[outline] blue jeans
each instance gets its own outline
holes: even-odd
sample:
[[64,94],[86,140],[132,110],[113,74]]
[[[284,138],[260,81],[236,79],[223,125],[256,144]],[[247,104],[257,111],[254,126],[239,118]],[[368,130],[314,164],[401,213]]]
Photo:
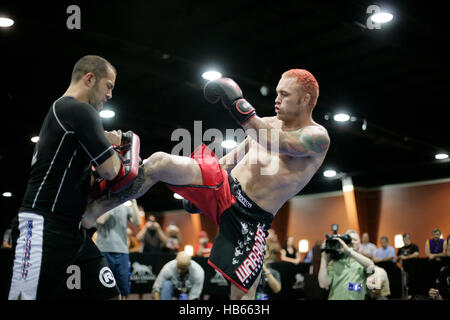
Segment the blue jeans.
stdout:
[[130,292],[130,271],[131,267],[129,259],[129,254],[123,253],[118,253],[102,252],[102,253],[106,259],[109,266],[116,280],[121,296],[128,296]]
[[165,280],[163,283],[160,296],[161,300],[172,300],[174,292],[174,287],[173,283],[169,280]]

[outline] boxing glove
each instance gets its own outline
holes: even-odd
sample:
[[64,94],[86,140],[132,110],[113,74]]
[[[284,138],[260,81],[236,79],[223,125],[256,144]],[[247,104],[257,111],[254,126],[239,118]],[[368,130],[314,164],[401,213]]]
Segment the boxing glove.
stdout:
[[224,106],[231,114],[234,119],[242,126],[257,114],[254,108],[248,101],[243,98],[242,90],[240,88],[232,79],[226,78],[221,78],[219,79],[207,82],[204,88],[204,95],[207,101],[213,104],[221,101]]

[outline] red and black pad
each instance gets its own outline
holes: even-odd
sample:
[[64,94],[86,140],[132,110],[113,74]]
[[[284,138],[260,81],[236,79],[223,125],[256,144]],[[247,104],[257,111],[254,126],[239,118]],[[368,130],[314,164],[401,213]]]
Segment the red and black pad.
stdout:
[[137,176],[138,175],[140,159],[139,155],[140,149],[140,140],[138,135],[131,131],[129,131],[122,134],[121,145],[115,148],[121,157],[122,162],[122,166],[117,176],[112,180],[108,182],[109,187],[113,193],[117,193],[123,190],[133,183]]
[[125,189],[133,183],[137,176],[141,159],[139,155],[140,149],[140,140],[138,135],[131,131],[129,131],[122,134],[121,146],[114,146],[115,151],[117,152],[121,162],[121,167],[118,174],[113,180],[109,181],[99,176],[94,167],[92,167],[92,171],[95,181],[91,188],[88,198],[89,203],[110,191],[110,192],[117,193]]

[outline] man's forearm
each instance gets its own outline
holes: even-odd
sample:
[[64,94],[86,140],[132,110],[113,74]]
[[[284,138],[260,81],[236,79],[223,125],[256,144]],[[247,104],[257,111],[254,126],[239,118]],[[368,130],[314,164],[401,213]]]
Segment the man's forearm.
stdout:
[[318,279],[320,287],[324,289],[328,289],[329,285],[330,285],[331,281],[328,275],[328,271],[327,267],[328,265],[328,261],[324,258],[322,257],[321,261],[318,275]]
[[349,253],[350,257],[354,259],[366,269],[367,269],[370,267],[374,267],[374,262],[370,259],[363,255],[353,250]]

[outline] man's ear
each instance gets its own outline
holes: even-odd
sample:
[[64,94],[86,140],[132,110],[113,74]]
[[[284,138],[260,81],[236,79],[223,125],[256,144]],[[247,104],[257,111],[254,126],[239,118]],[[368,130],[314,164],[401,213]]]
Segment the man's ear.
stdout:
[[95,75],[91,72],[87,72],[83,77],[84,84],[88,87],[91,88],[95,85],[96,79]]
[[306,93],[301,99],[301,105],[306,106],[308,106],[311,100],[311,95],[308,93]]

